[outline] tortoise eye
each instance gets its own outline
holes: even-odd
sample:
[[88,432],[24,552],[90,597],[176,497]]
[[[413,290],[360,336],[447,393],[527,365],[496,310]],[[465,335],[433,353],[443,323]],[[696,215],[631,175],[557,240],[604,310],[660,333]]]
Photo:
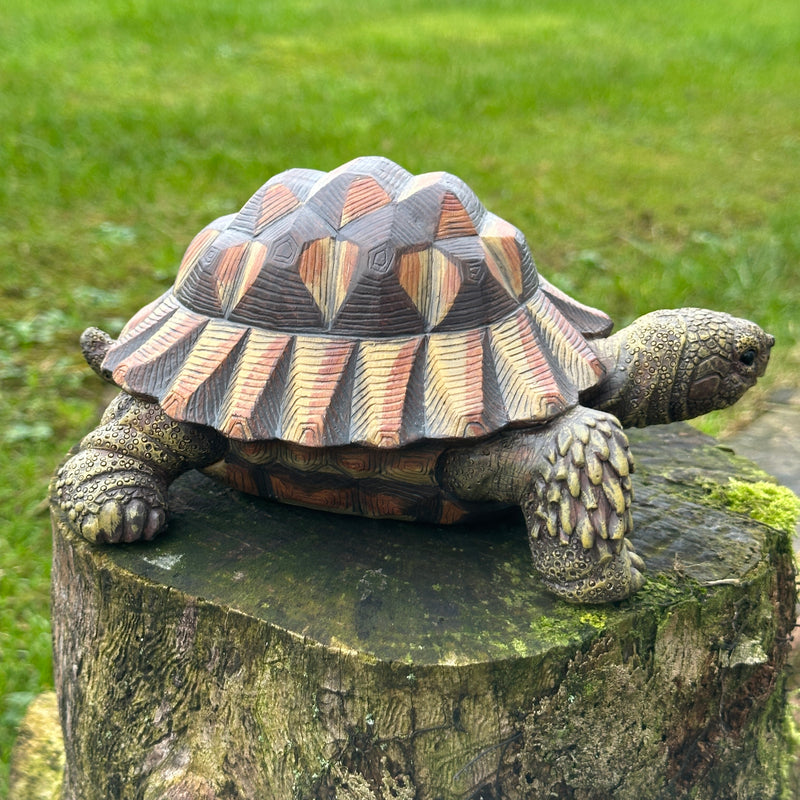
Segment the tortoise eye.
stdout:
[[752,366],[755,362],[757,353],[754,349],[750,348],[742,352],[740,356],[740,362],[747,366]]

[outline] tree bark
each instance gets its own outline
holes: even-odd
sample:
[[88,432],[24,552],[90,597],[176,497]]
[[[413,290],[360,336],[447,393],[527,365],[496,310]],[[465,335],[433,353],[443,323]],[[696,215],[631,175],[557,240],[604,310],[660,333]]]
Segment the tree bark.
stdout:
[[72,535],[54,506],[53,621],[56,686],[65,747],[64,800],[291,798],[358,800],[476,798],[778,798],[784,796],[791,744],[784,735],[785,699],[783,667],[794,617],[795,588],[789,534],[724,508],[729,475],[749,485],[766,477],[687,426],[676,425],[631,436],[637,460],[634,543],[649,565],[648,583],[633,599],[609,606],[568,606],[544,593],[532,573],[521,516],[512,515],[467,528],[426,526],[342,517],[282,506],[235,493],[198,474],[184,475],[172,489],[173,522],[157,542],[112,547],[92,545]]

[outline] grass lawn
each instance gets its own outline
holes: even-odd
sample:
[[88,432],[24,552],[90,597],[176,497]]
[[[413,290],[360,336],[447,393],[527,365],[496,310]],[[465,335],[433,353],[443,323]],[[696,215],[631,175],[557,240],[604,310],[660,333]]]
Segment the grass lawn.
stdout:
[[47,480],[63,454],[95,421],[109,394],[80,359],[76,337],[90,323],[116,333],[127,317],[170,285],[182,251],[199,228],[216,216],[234,211],[272,174],[294,165],[328,170],[359,154],[385,154],[415,172],[446,169],[464,178],[490,208],[525,231],[542,273],[581,300],[607,309],[621,324],[655,307],[703,305],[754,318],[778,338],[768,381],[736,414],[718,414],[704,425],[717,432],[754,408],[769,388],[800,382],[800,58],[800,6],[795,0],[696,2],[497,0],[422,1],[287,0],[191,3],[186,0],[5,0],[0,15],[0,446],[0,797],[16,725],[29,700],[52,681],[48,613],[49,527],[45,499]]

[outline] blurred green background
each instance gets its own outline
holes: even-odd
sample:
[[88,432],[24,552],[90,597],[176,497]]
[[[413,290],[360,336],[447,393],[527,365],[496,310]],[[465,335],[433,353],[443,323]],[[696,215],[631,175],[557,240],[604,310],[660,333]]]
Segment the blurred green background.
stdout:
[[542,273],[582,301],[604,308],[621,324],[655,307],[702,305],[752,317],[778,337],[768,378],[735,412],[718,413],[703,426],[721,434],[756,413],[767,392],[800,382],[800,203],[800,4],[795,0],[653,3],[649,0],[458,0],[217,1],[161,0],[5,0],[0,11],[0,445],[0,795],[4,794],[15,727],[31,698],[52,681],[48,614],[49,526],[45,498],[48,478],[67,448],[93,425],[110,393],[80,360],[76,337],[91,323],[116,333],[130,314],[169,287],[183,250],[197,230],[216,216],[234,211],[271,175],[293,165],[328,170],[359,154],[384,154],[414,172],[446,169],[467,180],[487,206],[525,231]]

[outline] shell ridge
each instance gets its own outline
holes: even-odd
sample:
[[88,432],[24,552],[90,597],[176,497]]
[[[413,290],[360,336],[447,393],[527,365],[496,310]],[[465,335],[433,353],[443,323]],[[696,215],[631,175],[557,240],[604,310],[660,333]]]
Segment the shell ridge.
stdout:
[[223,315],[226,319],[230,319],[231,315],[243,298],[249,291],[261,273],[266,256],[266,247],[258,241],[251,240],[246,246],[239,263],[238,273],[234,276],[230,290],[226,295],[223,311]]
[[423,337],[412,337],[406,340],[360,341],[357,355],[353,360],[355,372],[352,390],[350,434],[349,442],[381,447],[398,447],[403,440],[403,421],[406,398],[409,394],[409,381],[418,350]]
[[496,373],[506,412],[510,423],[542,421],[550,417],[558,406],[566,406],[567,402],[564,397],[563,374],[559,368],[555,370],[547,356],[542,334],[525,310],[521,309],[502,323],[491,327],[490,338]]
[[283,171],[275,175],[266,182],[265,186],[270,187],[277,184],[286,186],[296,196],[300,203],[304,203],[320,178],[328,174],[317,169],[295,167]]
[[182,258],[174,285],[174,291],[180,290],[186,279],[194,270],[200,260],[207,252],[225,228],[215,226],[224,219],[229,223],[231,218],[227,217],[216,221],[199,232],[191,241]]
[[[402,287],[396,273],[391,269],[382,275],[369,260],[370,254],[361,254],[345,300],[339,308],[329,330],[331,334],[346,337],[378,339],[405,338],[425,332],[424,321],[419,311]],[[398,337],[398,329],[402,331]]]
[[221,425],[218,429],[233,440],[248,442],[263,441],[280,438],[283,409],[283,402],[295,340],[294,336],[286,334],[272,334],[249,327],[247,340],[243,345],[234,370],[230,377],[227,392],[220,406]]
[[507,426],[510,421],[510,417],[506,406],[497,372],[497,365],[492,353],[491,340],[491,329],[488,325],[481,330],[481,342],[483,354],[482,371],[484,402],[487,419],[487,426],[490,431],[497,431]]
[[446,255],[436,248],[430,247],[424,250],[414,250],[401,254],[396,268],[396,275],[398,282],[421,318],[422,329],[426,332],[432,331],[450,311],[461,286],[461,275],[458,265],[449,260]]
[[364,258],[360,257],[360,250],[355,242],[337,239],[334,244],[333,255],[334,264],[331,276],[334,290],[330,295],[328,309],[328,331],[336,330],[339,313],[347,306],[364,275],[367,265]]
[[164,392],[206,326],[209,320],[198,315],[182,312],[179,308],[171,317],[174,327],[164,325],[150,338],[116,367],[113,372],[114,381],[124,389],[133,393],[153,397],[160,402]]
[[395,197],[406,183],[413,177],[410,172],[384,156],[361,156],[353,159],[334,170],[331,174],[335,176],[343,173],[352,174],[358,177],[373,177],[391,196]]
[[[245,404],[248,394],[248,385],[242,386],[242,383],[248,384],[247,377],[254,377],[246,362],[247,349],[254,334],[254,330],[248,326],[240,342],[241,346],[237,351],[235,361],[229,374],[224,394],[218,407],[214,426],[218,431],[236,439],[252,439],[252,428],[248,420],[249,414],[242,415],[236,412]],[[268,376],[263,381],[259,381],[261,391],[266,391]],[[250,412],[255,404],[251,403]]]
[[318,332],[325,322],[311,294],[297,271],[281,269],[267,261],[249,289],[232,310],[229,318],[233,321],[249,325],[260,330],[291,334],[301,334],[309,331]]
[[587,338],[605,337],[610,334],[614,324],[610,317],[602,311],[581,303],[575,300],[539,275],[540,288],[561,313]]
[[[548,418],[578,404],[578,390],[575,380],[576,365],[579,368],[583,366],[577,353],[566,346],[550,340],[551,331],[550,327],[561,332],[562,326],[546,316],[546,312],[535,316],[533,309],[535,304],[532,302],[522,308],[531,324],[539,333],[543,341],[541,348],[542,357],[549,366],[549,370],[557,387],[557,393],[548,396],[544,399],[548,406]],[[550,303],[542,294],[544,308]],[[566,338],[564,342],[572,343],[570,338]],[[564,325],[571,327],[567,321],[563,320]],[[547,309],[551,314],[555,309]]]
[[446,191],[442,199],[439,223],[435,234],[437,239],[457,238],[477,235],[476,227],[471,216],[457,195],[451,191]]
[[[297,341],[296,336],[290,336],[285,348],[278,362],[276,372],[275,388],[270,399],[274,406],[276,411],[274,428],[273,429],[275,438],[280,438],[280,432],[283,428],[285,414],[287,389],[290,378],[291,366]],[[265,406],[261,405],[260,410],[267,410]]]
[[237,294],[237,287],[244,278],[243,272],[253,240],[240,243],[228,248],[222,252],[217,260],[212,279],[217,300],[219,304],[219,316],[227,318],[231,308],[235,303],[235,298]]
[[483,360],[480,331],[475,330],[444,337],[429,338],[426,368],[425,400],[426,418],[425,435],[430,438],[459,438],[487,433],[484,414],[482,366]]
[[424,439],[427,426],[427,412],[425,406],[425,371],[428,358],[429,336],[421,336],[413,357],[406,386],[406,392],[403,400],[402,421],[400,429],[400,443],[405,444]]
[[351,427],[353,390],[356,372],[356,359],[359,348],[360,342],[354,342],[353,347],[347,355],[344,367],[340,369],[337,381],[326,406],[323,427],[324,446],[330,447],[347,445],[351,443],[350,433]]
[[253,214],[252,231],[252,236],[257,237],[267,228],[276,221],[292,212],[300,205],[301,201],[288,185],[282,182],[269,182],[262,187],[260,197],[256,194],[253,199],[258,197],[257,206],[257,212]]
[[343,378],[347,363],[356,348],[356,341],[334,337],[318,337],[295,337],[294,345],[286,390],[283,395],[280,438],[310,447],[321,447],[326,445],[325,424],[327,410]]
[[308,243],[303,249],[298,260],[297,271],[300,278],[321,314],[326,328],[330,326],[332,310],[336,305],[336,246],[334,240],[330,238],[320,238]]
[[349,222],[364,216],[392,202],[390,194],[371,176],[366,176],[355,179],[350,185],[344,198],[338,227],[341,228]]
[[103,368],[113,371],[127,358],[137,350],[161,328],[168,324],[171,318],[181,306],[173,294],[168,292],[146,307],[129,322],[122,330],[117,340],[108,351],[103,361]]

